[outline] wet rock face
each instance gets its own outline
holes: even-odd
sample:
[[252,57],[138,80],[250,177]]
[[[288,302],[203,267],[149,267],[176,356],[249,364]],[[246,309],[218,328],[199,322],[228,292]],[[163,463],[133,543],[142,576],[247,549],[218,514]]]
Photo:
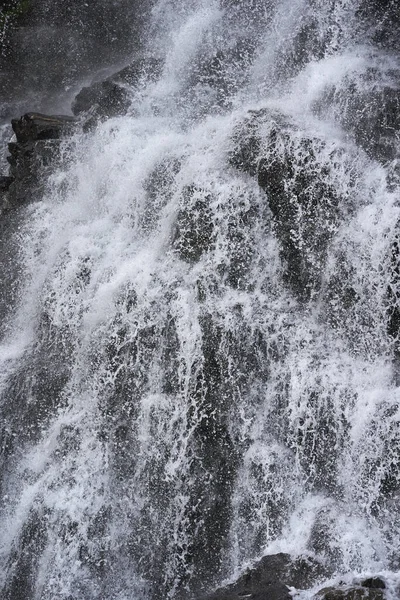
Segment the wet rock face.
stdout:
[[344,586],[334,586],[321,589],[315,596],[315,600],[384,600],[386,596],[384,591],[386,587],[385,581],[380,577],[371,577],[352,585]]
[[65,116],[52,116],[35,113],[27,113],[19,119],[12,120],[12,125],[16,138],[16,142],[11,142],[8,147],[10,154],[7,159],[10,165],[10,176],[8,190],[8,201],[10,206],[37,200],[42,192],[44,180],[56,163],[59,156],[61,138],[71,134],[76,126],[76,121],[73,117]]
[[218,590],[203,599],[204,600],[238,600],[242,598],[248,598],[252,600],[290,600],[291,595],[288,587],[295,587],[299,589],[306,589],[319,580],[327,576],[327,572],[321,564],[310,559],[299,558],[294,560],[287,554],[282,553],[274,555],[265,556],[252,568],[247,571],[234,583]]
[[361,586],[372,589],[385,589],[386,585],[382,578],[378,577],[370,577],[372,578],[368,578],[361,582]]
[[248,74],[248,69],[253,59],[256,47],[253,39],[241,38],[230,48],[217,49],[212,56],[206,54],[199,56],[193,67],[191,75],[189,79],[189,89],[187,93],[188,102],[191,102],[192,89],[201,88],[208,96],[208,100],[207,104],[208,110],[212,109],[216,110],[229,108],[232,97],[245,82]]
[[[288,145],[288,152],[283,155],[276,154],[274,158],[267,158],[260,161],[258,171],[258,183],[267,193],[269,204],[275,220],[276,232],[282,245],[282,256],[287,263],[286,278],[289,284],[296,292],[300,299],[305,299],[319,289],[327,246],[331,236],[329,227],[335,224],[338,218],[337,209],[339,203],[336,193],[326,181],[328,173],[324,171],[325,167],[318,164],[314,153],[315,141],[305,138],[301,142],[297,156],[290,155],[290,141]],[[270,140],[273,149],[277,142],[279,132],[272,132]]]
[[279,583],[271,583],[266,585],[262,590],[252,593],[223,589],[219,590],[205,600],[241,600],[244,598],[251,600],[291,600],[292,597],[289,589],[286,585],[278,582]]
[[76,124],[76,120],[72,117],[60,115],[46,115],[38,113],[27,113],[19,119],[13,119],[11,123],[18,143],[32,142],[40,140],[59,139],[64,136],[70,134],[73,130]]
[[328,162],[320,160],[319,156],[324,148],[324,142],[304,135],[299,136],[295,126],[278,113],[273,113],[267,110],[251,112],[247,120],[238,128],[233,141],[233,149],[229,156],[229,161],[232,166],[253,176],[257,176],[259,185],[266,193],[268,203],[274,219],[275,231],[281,246],[281,255],[286,265],[285,279],[300,300],[306,300],[319,290],[327,247],[339,220],[339,197],[329,182],[330,167]]
[[86,113],[90,113],[90,121],[87,126],[94,125],[99,120],[125,114],[130,107],[132,102],[130,88],[138,87],[142,81],[154,80],[159,76],[162,66],[162,61],[150,57],[148,58],[141,58],[134,61],[128,66],[109,77],[103,81],[94,82],[89,86],[82,89],[76,96],[72,106],[73,113],[77,116]]
[[262,154],[263,143],[260,132],[260,128],[263,122],[272,116],[270,112],[265,110],[258,111],[249,111],[249,116],[244,122],[239,124],[234,133],[233,144],[228,156],[229,164],[235,168],[252,176],[256,175],[258,171],[258,163]]
[[8,192],[12,183],[13,183],[14,179],[12,176],[0,176],[0,214],[6,210],[9,204],[8,201]]
[[363,0],[360,4],[357,12],[360,20],[364,22],[371,35],[372,41],[378,48],[387,50],[391,52],[400,50],[400,43],[398,33],[400,25],[400,16],[398,0]]
[[373,589],[359,586],[355,587],[338,588],[334,587],[325,588],[319,591],[314,600],[384,600],[385,596],[382,589]]
[[84,87],[78,94],[75,99],[73,106],[73,111],[76,116],[92,110],[94,117],[101,118],[107,118],[126,113],[130,105],[129,91],[109,79],[105,81],[95,83],[88,87]]
[[395,354],[398,359],[400,356],[399,337],[400,331],[400,255],[400,237],[397,233],[392,245],[390,260],[390,276],[388,281],[387,296],[388,307],[387,310],[387,329],[389,334],[395,342]]
[[[247,570],[235,583],[215,591],[200,600],[239,600],[245,598],[252,600],[290,600],[293,596],[289,588],[293,587],[299,590],[309,589],[320,581],[329,577],[331,573],[321,564],[312,559],[299,557],[295,559],[284,553],[273,555],[265,556],[252,568]],[[315,600],[385,600],[385,583],[381,577],[372,577],[360,582],[345,586],[341,585],[323,588],[314,596]]]
[[[359,80],[346,80],[337,88],[333,87],[326,91],[322,99],[315,104],[315,113],[322,118],[328,109],[334,118],[353,138],[356,144],[364,150],[373,159],[385,163],[399,157],[398,134],[400,127],[400,73],[396,72],[385,74],[381,74],[372,69],[361,76]],[[383,77],[392,79],[391,85],[381,85],[378,80]],[[374,88],[371,91],[369,83],[376,81]]]
[[374,158],[382,161],[394,159],[398,154],[396,133],[400,128],[400,90],[388,87],[384,87],[383,89],[375,93],[371,94],[366,98],[354,97],[351,108],[343,124],[354,132],[356,142]]
[[14,563],[14,572],[7,588],[3,589],[3,600],[26,600],[34,595],[37,571],[40,558],[45,546],[47,534],[45,525],[43,520],[43,516],[32,510],[30,515],[23,528],[20,537],[18,551],[15,551],[11,561]]
[[[68,0],[61,2],[53,2],[46,0],[7,0],[0,8],[0,96],[5,104],[0,107],[4,111],[6,119],[17,102],[21,112],[33,106],[39,101],[42,109],[52,111],[57,103],[65,104],[65,89],[75,85],[84,77],[95,69],[118,63],[140,46],[141,28],[151,1],[138,3],[127,0],[116,0],[112,2],[100,0],[89,3],[78,3]],[[60,90],[63,98],[59,99]]]

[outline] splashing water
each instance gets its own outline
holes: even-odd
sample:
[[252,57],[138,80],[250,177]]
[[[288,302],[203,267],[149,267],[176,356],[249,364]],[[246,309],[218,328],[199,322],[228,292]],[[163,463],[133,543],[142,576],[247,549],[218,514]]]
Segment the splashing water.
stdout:
[[153,7],[149,49],[165,59],[160,79],[132,89],[132,113],[100,124],[92,134],[77,134],[62,166],[49,179],[45,196],[24,209],[12,243],[18,247],[19,299],[8,311],[0,353],[2,406],[1,569],[3,597],[9,600],[183,598],[215,586],[261,555],[281,551],[319,557],[337,574],[380,572],[395,575],[399,562],[400,484],[398,361],[398,188],[396,168],[397,137],[380,132],[376,146],[371,141],[379,99],[399,89],[394,55],[372,45],[373,32],[360,17],[357,2],[195,2],[161,1]]

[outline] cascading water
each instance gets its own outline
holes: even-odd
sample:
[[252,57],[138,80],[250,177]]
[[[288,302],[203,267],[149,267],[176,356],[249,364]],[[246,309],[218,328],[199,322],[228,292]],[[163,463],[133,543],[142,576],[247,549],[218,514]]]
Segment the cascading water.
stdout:
[[12,252],[3,269],[18,269],[18,282],[6,299],[1,358],[2,465],[0,546],[2,597],[8,600],[143,600],[198,596],[233,576],[259,556],[281,551],[319,558],[337,578],[357,573],[383,573],[394,587],[400,558],[399,331],[399,205],[397,117],[400,72],[396,57],[378,35],[386,26],[362,1],[325,2],[318,0],[230,2],[160,0],[152,10],[148,51],[164,59],[162,75],[155,81],[145,77],[132,91],[132,110],[128,115],[107,120],[90,133],[76,135],[65,143],[64,161],[48,180],[45,196],[20,210],[2,253]]

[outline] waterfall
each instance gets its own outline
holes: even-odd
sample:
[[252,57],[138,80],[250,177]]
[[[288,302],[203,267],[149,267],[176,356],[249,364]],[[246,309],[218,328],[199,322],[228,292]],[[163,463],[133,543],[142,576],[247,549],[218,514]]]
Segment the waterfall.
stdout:
[[[61,141],[60,161],[47,177],[44,193],[3,217],[0,371],[1,420],[0,437],[0,585],[4,600],[155,600],[197,598],[232,579],[262,556],[280,552],[320,560],[334,581],[377,573],[398,584],[400,533],[400,400],[399,185],[400,73],[396,35],[399,18],[395,2],[312,0],[160,0],[151,7],[143,56],[162,61],[160,75],[145,74],[130,88],[127,114],[106,119]],[[302,598],[311,599],[316,590],[305,590]]]

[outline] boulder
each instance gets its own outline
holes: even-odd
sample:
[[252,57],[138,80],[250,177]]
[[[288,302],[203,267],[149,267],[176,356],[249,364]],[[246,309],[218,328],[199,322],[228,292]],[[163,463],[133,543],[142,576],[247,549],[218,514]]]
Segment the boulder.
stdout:
[[361,584],[364,587],[372,589],[385,589],[386,585],[383,579],[379,577],[371,577],[362,581]]
[[72,108],[74,114],[79,115],[83,113],[91,111],[94,117],[98,119],[103,118],[109,118],[126,113],[130,105],[129,91],[124,87],[110,80],[93,83],[88,87],[84,87],[75,98]]
[[314,596],[315,600],[384,600],[385,597],[382,589],[377,589],[360,586],[332,587],[323,588]]
[[248,598],[252,600],[290,600],[289,586],[299,589],[306,589],[330,575],[322,564],[312,559],[301,557],[294,559],[288,554],[281,553],[263,557],[254,567],[247,570],[235,583],[219,589],[203,599],[206,600],[235,600],[241,598]]
[[76,96],[72,106],[72,110],[75,116],[90,113],[90,120],[88,127],[101,120],[125,114],[131,106],[131,93],[130,89],[139,86],[141,81],[149,81],[157,79],[161,72],[163,62],[159,59],[149,57],[136,59],[131,64],[102,81],[93,82],[90,86],[84,87]]
[[7,158],[10,165],[10,174],[13,178],[13,182],[10,186],[8,194],[10,202],[10,207],[28,202],[37,200],[43,191],[43,183],[50,167],[55,165],[60,155],[60,140],[39,140],[35,142],[28,142],[21,144],[11,142],[8,146],[10,154]]
[[56,165],[60,155],[61,138],[71,135],[77,126],[77,121],[74,117],[55,115],[45,115],[38,113],[27,113],[19,119],[12,119],[12,126],[17,140],[9,143],[8,147],[10,154],[7,159],[10,165],[10,175],[8,189],[8,198],[11,206],[37,199],[43,191],[43,182],[50,169]]
[[262,590],[251,592],[243,591],[227,588],[218,590],[213,594],[207,597],[207,600],[242,600],[246,599],[251,600],[291,600],[292,598],[289,588],[286,585],[279,583],[271,583],[266,585]]
[[46,115],[38,113],[30,112],[17,119],[12,119],[11,124],[16,137],[17,143],[21,144],[34,141],[43,140],[52,140],[59,139],[64,136],[71,134],[76,126],[77,121],[74,117],[62,115]]

